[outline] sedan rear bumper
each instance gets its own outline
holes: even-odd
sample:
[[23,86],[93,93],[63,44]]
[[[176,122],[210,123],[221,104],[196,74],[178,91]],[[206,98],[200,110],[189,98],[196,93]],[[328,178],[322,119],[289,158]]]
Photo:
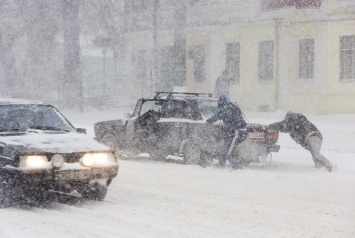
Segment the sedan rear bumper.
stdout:
[[267,146],[268,152],[278,152],[280,149],[280,145],[275,144],[273,145]]

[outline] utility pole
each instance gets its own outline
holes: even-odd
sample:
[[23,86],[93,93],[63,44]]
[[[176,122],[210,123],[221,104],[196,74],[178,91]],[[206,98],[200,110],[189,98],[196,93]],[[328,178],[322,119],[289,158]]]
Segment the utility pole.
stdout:
[[175,65],[174,66],[175,76],[173,86],[186,86],[186,10],[187,12],[186,0],[177,0],[174,18],[175,18],[174,44]]
[[116,94],[117,90],[118,79],[117,70],[117,64],[118,50],[116,48],[116,44],[113,51],[114,63],[114,79],[115,89],[114,91]]
[[63,96],[65,102],[65,106],[69,107],[73,107],[79,105],[80,89],[81,85],[80,80],[80,56],[79,27],[79,10],[80,0],[62,0],[63,8],[64,32],[64,75],[63,82],[64,80]]
[[274,27],[275,43],[275,72],[274,76],[275,80],[274,102],[274,105],[276,111],[279,107],[279,103],[280,83],[280,74],[279,70],[280,58],[280,29],[279,29],[282,22],[282,19],[274,19],[275,29]]
[[154,90],[155,90],[158,79],[158,75],[157,71],[158,65],[158,63],[157,40],[158,31],[157,26],[158,10],[159,4],[159,0],[154,0],[152,20],[153,40],[153,46],[152,59],[151,61],[152,63],[150,67],[150,83],[149,87],[150,91],[150,94],[153,94]]
[[103,96],[105,96],[106,92],[106,59],[107,49],[105,48],[103,48],[101,52],[103,56]]

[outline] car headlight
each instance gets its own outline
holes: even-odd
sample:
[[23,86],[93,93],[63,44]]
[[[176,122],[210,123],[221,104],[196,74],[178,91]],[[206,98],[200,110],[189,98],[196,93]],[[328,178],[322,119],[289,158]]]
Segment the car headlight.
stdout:
[[27,168],[44,168],[48,164],[48,160],[46,156],[42,155],[30,155],[26,156],[21,156],[20,159],[20,167]]
[[94,153],[92,154],[94,158],[95,162],[95,165],[103,165],[113,162],[115,162],[115,159],[112,153],[110,152],[108,153]]
[[80,160],[80,163],[84,166],[89,167],[93,165],[95,161],[93,155],[90,153],[85,154]]
[[83,156],[80,161],[82,165],[87,167],[92,166],[99,166],[106,165],[112,162],[115,162],[115,158],[112,152],[103,152],[101,153],[88,153]]

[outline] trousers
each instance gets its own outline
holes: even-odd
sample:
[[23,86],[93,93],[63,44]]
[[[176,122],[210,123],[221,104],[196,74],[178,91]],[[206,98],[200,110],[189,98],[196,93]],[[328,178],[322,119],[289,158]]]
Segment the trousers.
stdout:
[[234,147],[246,139],[247,133],[246,129],[242,129],[240,130],[236,130],[235,132],[235,136],[233,137],[228,137],[224,139],[224,143],[221,152],[219,160],[219,166],[225,166],[227,160],[229,161],[233,169],[238,169],[239,165],[238,155],[236,153],[232,153]]
[[306,149],[310,151],[311,155],[316,167],[324,166],[325,167],[328,169],[331,168],[332,165],[330,161],[321,154],[320,151],[322,144],[322,137],[316,134],[309,134],[311,135],[307,136],[305,143],[306,143]]

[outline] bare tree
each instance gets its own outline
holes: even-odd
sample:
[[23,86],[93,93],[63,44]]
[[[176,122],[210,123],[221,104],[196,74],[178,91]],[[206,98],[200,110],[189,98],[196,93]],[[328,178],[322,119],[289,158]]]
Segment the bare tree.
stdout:
[[[58,8],[58,4],[59,0],[48,1],[44,0],[2,0],[0,3],[0,52],[2,56],[0,62],[5,79],[3,83],[7,96],[16,97],[27,97],[31,98],[42,99],[43,95],[50,95],[47,88],[51,79],[49,76],[53,75],[51,66],[53,66],[54,51],[54,43],[55,35],[59,32],[61,23],[58,17],[61,13]],[[26,85],[32,86],[27,89]]]
[[16,94],[16,84],[18,81],[18,74],[16,66],[16,57],[13,50],[14,44],[19,37],[24,33],[24,29],[22,19],[16,19],[15,17],[20,10],[20,8],[16,1],[1,0],[0,3],[0,56],[1,54],[0,61],[2,67],[5,80],[4,84],[6,88],[7,86],[6,92],[7,96],[11,96]]
[[53,83],[57,78],[52,76],[57,74],[55,73],[63,68],[58,60],[59,56],[57,51],[56,51],[55,38],[61,30],[62,23],[61,14],[61,6],[59,0],[54,0],[50,1],[44,0],[36,0],[30,2],[27,11],[28,18],[30,18],[32,23],[31,29],[27,30],[27,50],[25,62],[22,64],[27,73],[24,75],[25,79],[28,83],[23,86],[26,86],[24,93],[27,97],[32,98],[40,99],[48,101],[53,100],[54,95],[51,92],[58,90],[57,85]]
[[64,43],[64,55],[63,53],[64,63],[63,94],[64,98],[65,106],[70,107],[81,104],[82,92],[80,78],[80,47],[79,36],[80,32],[79,23],[79,12],[80,0],[62,0],[63,5]]

